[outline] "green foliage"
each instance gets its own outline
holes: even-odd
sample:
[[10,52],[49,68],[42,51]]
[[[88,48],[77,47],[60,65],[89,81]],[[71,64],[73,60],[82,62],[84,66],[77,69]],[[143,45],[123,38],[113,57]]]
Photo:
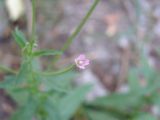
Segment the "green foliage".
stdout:
[[[142,107],[143,105],[143,98],[141,96],[137,96],[133,94],[115,94],[100,98],[99,98],[92,102],[86,104],[86,109],[88,110],[89,108],[89,116],[92,117],[96,114],[99,116],[95,117],[95,120],[102,117],[103,119],[103,117],[110,120],[110,119],[117,120],[128,120],[134,113],[135,115],[136,110]],[[95,114],[93,114],[92,113],[93,111]],[[91,110],[91,113],[90,112]]]
[[27,103],[14,113],[14,114],[11,119],[12,120],[32,120],[34,118],[36,111],[36,109],[38,105],[37,101],[36,101],[31,98],[29,98]]
[[39,51],[35,51],[33,54],[33,56],[37,57],[42,56],[56,55],[61,55],[63,53],[61,51],[51,50],[41,50]]
[[91,86],[83,86],[83,87],[75,89],[74,91],[70,93],[65,97],[60,100],[58,108],[61,118],[61,120],[69,120],[74,114],[78,108],[83,102],[85,98],[86,93],[91,89]]
[[[155,71],[148,65],[146,57],[143,54],[140,63],[141,61],[141,66],[137,67],[131,68],[128,75],[128,81],[129,89],[128,93],[113,93],[107,96],[102,97],[95,100],[91,102],[86,103],[84,107],[86,109],[88,116],[89,119],[94,120],[144,120],[158,120],[158,119],[149,113],[145,112],[145,107],[148,106],[157,105],[157,108],[160,104],[160,96],[159,92],[158,92],[160,88],[159,79],[160,78],[159,74]],[[142,79],[143,79],[144,84],[140,84]]]
[[23,33],[22,32],[18,30],[18,29],[17,27],[13,33],[13,35],[14,39],[19,46],[20,48],[24,48],[26,44],[27,41]]
[[132,109],[138,107],[140,106],[138,105],[143,105],[142,103],[142,99],[144,99],[140,96],[136,95],[129,93],[131,94],[113,94],[105,97],[99,98],[94,101],[91,103],[90,104],[94,106],[98,106],[103,108],[107,107],[105,108],[111,108],[111,109],[113,108],[117,110],[119,110],[119,112],[123,112],[122,111],[124,112],[128,110],[128,109]]
[[28,80],[30,76],[31,78],[31,70],[30,72],[31,68],[30,63],[28,61],[24,61],[21,65],[19,73],[18,72],[17,78],[15,82],[18,84],[24,82],[26,82],[27,78]]
[[70,89],[71,91],[71,87],[72,81],[76,74],[76,72],[72,71],[68,71],[70,72],[67,72],[63,74],[56,76],[40,76],[41,82],[45,87],[46,85],[45,89],[46,91],[50,91],[54,90],[58,92],[67,93]]
[[157,120],[153,115],[146,113],[141,113],[134,118],[131,120]]
[[91,109],[87,109],[88,118],[92,120],[119,120],[119,119],[115,117],[104,111],[99,110],[99,111]]
[[3,89],[10,89],[14,87],[14,85],[16,78],[15,76],[7,76],[3,79],[5,80],[0,83],[0,88]]

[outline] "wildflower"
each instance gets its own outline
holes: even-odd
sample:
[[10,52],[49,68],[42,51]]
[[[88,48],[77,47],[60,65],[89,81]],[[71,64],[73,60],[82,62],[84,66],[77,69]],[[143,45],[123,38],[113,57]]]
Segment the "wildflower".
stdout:
[[85,69],[86,66],[90,64],[89,58],[88,60],[84,54],[80,54],[75,60],[76,66],[81,69]]

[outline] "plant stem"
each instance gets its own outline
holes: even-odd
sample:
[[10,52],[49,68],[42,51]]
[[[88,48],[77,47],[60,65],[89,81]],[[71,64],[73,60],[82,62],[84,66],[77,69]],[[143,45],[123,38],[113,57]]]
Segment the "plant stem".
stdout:
[[31,40],[31,44],[33,44],[35,40],[36,26],[36,10],[34,9],[36,9],[35,5],[36,7],[36,2],[35,1],[37,0],[32,0],[32,29]]
[[[73,41],[82,29],[85,24],[89,18],[92,14],[96,7],[100,1],[101,0],[95,0],[93,4],[85,16],[81,21],[77,28],[76,29],[72,34],[67,40],[62,49],[60,50],[63,52],[65,52],[69,47],[72,43]],[[54,60],[53,62],[57,62],[58,60],[59,58],[60,60],[61,55],[57,55]]]
[[68,39],[66,43],[64,45],[62,49],[63,52],[69,47],[75,38],[81,30],[89,18],[92,14],[93,12],[100,0],[95,0],[93,4],[90,9],[86,15],[82,20],[75,31],[73,33]]
[[73,64],[61,70],[54,72],[38,72],[38,74],[46,76],[49,76],[62,74],[71,70],[76,66]]

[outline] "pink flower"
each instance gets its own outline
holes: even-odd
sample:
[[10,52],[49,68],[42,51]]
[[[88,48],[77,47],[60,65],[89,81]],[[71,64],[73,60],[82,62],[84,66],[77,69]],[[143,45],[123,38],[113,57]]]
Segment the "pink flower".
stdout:
[[88,60],[84,54],[80,54],[75,60],[76,66],[81,69],[85,69],[86,66],[90,64],[89,58]]

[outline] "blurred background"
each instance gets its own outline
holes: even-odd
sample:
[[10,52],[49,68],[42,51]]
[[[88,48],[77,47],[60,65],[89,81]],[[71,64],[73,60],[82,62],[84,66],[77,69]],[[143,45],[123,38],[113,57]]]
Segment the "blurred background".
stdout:
[[[155,99],[149,101],[153,104],[146,104],[139,110],[142,112],[146,112],[150,115],[159,119],[160,113],[159,105],[160,103],[160,95],[156,93],[156,97],[146,91],[154,88],[154,92],[158,93],[160,86],[158,81],[158,75],[160,68],[160,0],[101,0],[100,4],[98,5],[93,14],[83,29],[63,56],[57,67],[61,67],[73,61],[74,57],[82,53],[86,54],[91,60],[91,65],[84,71],[77,71],[80,72],[79,77],[75,78],[75,85],[82,85],[88,83],[94,84],[94,88],[88,95],[86,99],[89,101],[93,101],[98,97],[105,96],[109,96],[116,93],[129,93],[132,89],[137,92],[141,91],[141,88],[145,88],[145,96],[150,96]],[[37,12],[36,16],[37,20],[37,34],[38,48],[60,49],[66,40],[80,22],[93,2],[93,0],[37,0]],[[29,5],[25,0],[0,0],[0,64],[1,64],[14,69],[18,69],[20,65],[20,51],[13,39],[12,32],[17,26],[28,36],[31,22],[30,19],[31,13]],[[9,115],[14,111],[16,104],[12,98],[4,90],[0,90],[0,120],[8,120]],[[41,60],[42,66],[46,68],[47,64],[52,64],[52,59],[48,57]],[[0,74],[1,81],[5,75],[2,71]],[[10,9],[8,2],[11,1],[13,6]],[[155,88],[156,87],[151,83],[154,83],[159,86]],[[21,2],[15,5],[16,1]],[[15,13],[11,13],[15,10]],[[156,76],[156,81],[154,81]],[[122,100],[121,102],[126,102]]]

